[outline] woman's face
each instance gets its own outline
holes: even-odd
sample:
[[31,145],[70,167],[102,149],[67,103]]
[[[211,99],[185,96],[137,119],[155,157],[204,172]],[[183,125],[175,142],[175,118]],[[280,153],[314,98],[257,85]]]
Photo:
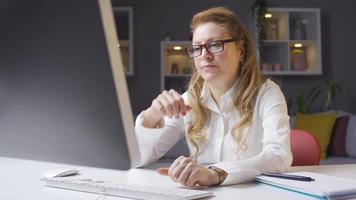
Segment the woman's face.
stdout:
[[[218,86],[230,87],[235,81],[237,77],[237,73],[239,68],[240,48],[235,41],[233,42],[225,43],[223,51],[215,53],[210,53],[203,47],[201,55],[194,58],[195,65],[198,71],[205,80],[211,84]],[[213,41],[230,39],[232,38],[228,33],[226,28],[218,24],[211,22],[198,25],[193,34],[193,45],[199,45],[209,43]]]

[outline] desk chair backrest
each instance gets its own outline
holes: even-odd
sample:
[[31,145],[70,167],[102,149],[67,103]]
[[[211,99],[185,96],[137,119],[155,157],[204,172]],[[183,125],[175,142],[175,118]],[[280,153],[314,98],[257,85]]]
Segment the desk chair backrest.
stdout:
[[292,166],[298,166],[315,165],[319,165],[320,159],[320,155],[321,153],[319,141],[318,142],[317,138],[308,132],[301,130],[296,129],[292,129],[291,132],[291,149],[293,156],[293,161]]

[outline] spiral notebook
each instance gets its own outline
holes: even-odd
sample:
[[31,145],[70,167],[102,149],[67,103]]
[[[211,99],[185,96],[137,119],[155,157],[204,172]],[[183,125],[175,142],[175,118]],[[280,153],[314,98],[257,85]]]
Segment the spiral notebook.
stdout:
[[341,200],[347,199],[356,198],[356,180],[353,180],[342,178],[311,172],[295,172],[291,173],[286,173],[289,174],[307,176],[316,180],[314,181],[300,181],[284,179],[264,176],[259,176],[255,179],[259,182],[289,190],[313,196],[320,199]]

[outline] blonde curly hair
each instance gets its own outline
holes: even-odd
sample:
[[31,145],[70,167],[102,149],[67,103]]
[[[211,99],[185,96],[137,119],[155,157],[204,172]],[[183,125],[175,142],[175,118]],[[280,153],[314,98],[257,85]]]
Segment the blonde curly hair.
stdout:
[[[245,139],[247,134],[246,128],[250,126],[252,119],[257,95],[262,82],[259,70],[257,66],[254,43],[251,35],[247,30],[237,19],[234,13],[230,10],[224,7],[216,7],[198,13],[193,16],[190,26],[192,34],[194,34],[194,32],[199,25],[211,22],[216,23],[226,28],[232,38],[236,39],[236,44],[242,42],[243,63],[240,62],[239,70],[237,76],[238,83],[240,89],[237,92],[234,101],[234,106],[241,115],[241,119],[236,124],[231,131],[231,133],[238,147],[237,151],[238,155],[246,149]],[[195,117],[188,125],[188,138],[195,148],[195,151],[192,156],[196,158],[199,154],[199,145],[205,143],[206,139],[203,130],[204,125],[209,117],[209,111],[202,103],[200,97],[204,83],[204,80],[195,68],[187,89],[188,93],[189,104]]]

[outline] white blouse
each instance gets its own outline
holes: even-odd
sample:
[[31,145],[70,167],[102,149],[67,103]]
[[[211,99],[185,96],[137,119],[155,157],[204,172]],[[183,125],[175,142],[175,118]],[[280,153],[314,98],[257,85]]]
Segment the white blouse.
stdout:
[[[238,87],[237,83],[222,96],[220,102],[220,110],[212,97],[208,86],[204,85],[201,96],[203,105],[207,107],[211,112],[209,120],[204,127],[204,133],[207,140],[205,146],[199,146],[200,153],[197,160],[199,164],[208,165],[212,165],[225,170],[229,174],[222,185],[241,183],[252,180],[262,172],[285,172],[290,168],[292,161],[292,156],[290,148],[290,133],[289,118],[285,99],[278,85],[268,79],[262,86],[257,97],[253,115],[252,123],[248,130],[245,143],[247,147],[243,153],[237,156],[237,145],[231,134],[231,130],[241,117],[233,105],[234,96]],[[186,124],[193,119],[193,113],[188,112],[187,115],[178,119],[165,117],[158,128],[146,128],[141,125],[141,113],[136,120],[135,130],[141,155],[141,165],[146,165],[158,160],[175,144],[188,133]],[[187,138],[188,147],[191,153],[195,150]],[[186,92],[182,95],[184,100],[188,105],[188,96]]]

